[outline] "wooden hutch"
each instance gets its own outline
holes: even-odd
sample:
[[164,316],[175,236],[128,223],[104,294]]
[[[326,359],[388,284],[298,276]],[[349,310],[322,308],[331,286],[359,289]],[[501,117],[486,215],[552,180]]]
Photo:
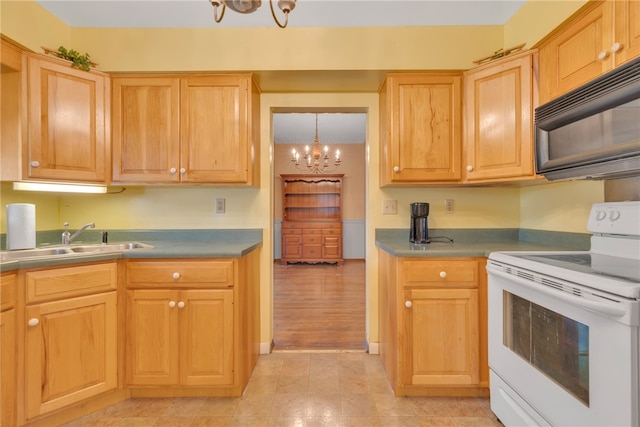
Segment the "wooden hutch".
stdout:
[[281,263],[334,263],[339,265],[343,264],[342,245],[342,190],[343,174],[282,174],[283,219],[282,224],[282,250]]

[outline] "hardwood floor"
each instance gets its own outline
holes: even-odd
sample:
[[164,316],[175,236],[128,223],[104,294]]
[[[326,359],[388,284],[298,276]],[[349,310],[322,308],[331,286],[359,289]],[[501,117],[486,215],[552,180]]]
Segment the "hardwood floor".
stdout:
[[366,351],[365,326],[365,260],[346,260],[342,266],[328,265],[296,264],[282,265],[278,262],[274,263],[274,350],[339,350]]

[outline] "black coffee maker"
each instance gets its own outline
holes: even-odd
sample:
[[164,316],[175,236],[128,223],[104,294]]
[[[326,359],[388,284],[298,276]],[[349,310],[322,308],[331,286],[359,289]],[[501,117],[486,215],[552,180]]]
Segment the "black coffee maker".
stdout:
[[428,226],[429,203],[416,202],[411,204],[410,242],[420,244],[425,243],[429,243]]

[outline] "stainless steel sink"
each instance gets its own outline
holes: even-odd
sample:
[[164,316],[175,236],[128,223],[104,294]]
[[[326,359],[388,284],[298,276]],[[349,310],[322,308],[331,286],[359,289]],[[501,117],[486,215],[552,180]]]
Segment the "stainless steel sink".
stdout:
[[116,252],[132,250],[136,249],[149,248],[153,248],[153,246],[136,242],[128,242],[124,243],[100,244],[85,245],[71,246],[69,249],[75,253],[109,252]]
[[5,260],[16,260],[30,258],[35,258],[66,255],[73,253],[69,248],[59,247],[55,248],[42,248],[22,250],[10,251],[2,252],[0,259]]
[[67,246],[46,247],[34,249],[7,251],[0,251],[0,262],[39,258],[65,256],[70,256],[84,254],[118,252],[146,248],[153,248],[153,246],[136,242],[126,242],[122,243],[102,244],[94,244]]

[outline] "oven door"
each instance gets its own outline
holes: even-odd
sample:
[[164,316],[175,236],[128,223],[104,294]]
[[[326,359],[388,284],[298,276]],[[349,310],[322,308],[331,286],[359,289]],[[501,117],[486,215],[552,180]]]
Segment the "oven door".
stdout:
[[486,268],[489,274],[488,312],[489,363],[492,377],[491,388],[491,408],[505,425],[542,425],[546,423],[557,426],[638,426],[638,388],[638,327],[619,320],[637,317],[638,303],[634,301],[592,300],[578,295],[581,288],[572,283],[564,282],[573,289],[571,293],[544,285],[545,280],[555,284],[562,281],[533,273],[515,276],[493,266],[490,261]]

